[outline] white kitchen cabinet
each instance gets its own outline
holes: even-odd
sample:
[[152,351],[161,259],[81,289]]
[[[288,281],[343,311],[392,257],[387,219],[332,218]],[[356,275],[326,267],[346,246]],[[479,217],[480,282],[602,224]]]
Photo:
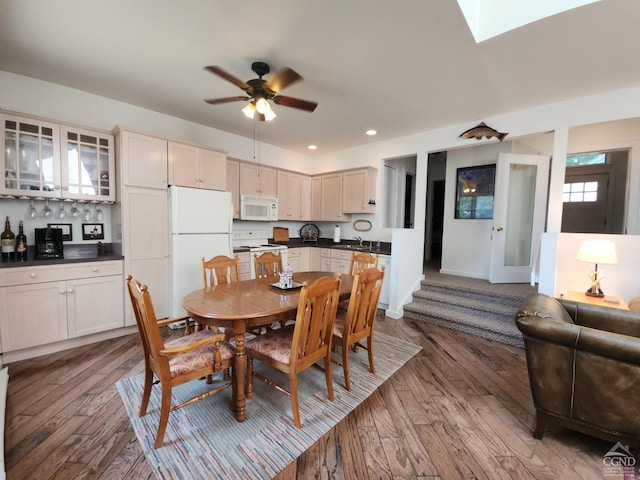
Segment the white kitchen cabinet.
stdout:
[[376,213],[376,185],[377,169],[370,167],[352,170],[347,170],[342,172],[342,190],[343,194],[342,201],[342,213]]
[[312,220],[343,222],[350,221],[352,215],[343,214],[342,209],[343,187],[342,172],[333,172],[317,176],[312,178],[312,183],[311,187],[312,193]]
[[2,171],[5,179],[0,186],[0,193],[19,196],[24,195],[51,198],[61,198],[60,143],[60,136],[59,125],[55,123],[3,113],[0,116],[2,128],[0,158],[2,158]]
[[309,271],[324,271],[322,264],[322,249],[314,247],[307,247],[309,254]]
[[310,264],[310,251],[314,248],[308,247],[303,247],[299,248],[299,252],[300,250],[299,257],[299,271],[311,271]]
[[3,165],[4,181],[0,186],[0,193],[19,196],[53,198],[111,202],[115,200],[115,185],[114,181],[115,169],[114,136],[108,132],[67,126],[28,117],[22,117],[11,114],[1,114],[2,136],[2,148],[0,157]]
[[226,174],[227,162],[226,153],[214,150],[202,148],[191,145],[168,141],[168,181],[170,185],[174,185],[215,190],[226,190]]
[[297,272],[302,271],[300,265],[300,252],[301,248],[287,248],[287,261],[289,265],[293,268],[294,273]]
[[168,185],[168,155],[167,140],[135,132],[116,128],[116,155],[118,159],[118,167],[119,185],[133,186],[151,188],[166,189]]
[[391,259],[391,255],[380,254],[378,257],[378,268],[384,266],[385,270],[385,275],[383,280],[383,284],[380,296],[379,304],[384,306],[384,308],[388,307],[389,301],[389,283]]
[[[158,318],[166,318],[169,314],[169,271],[168,254],[168,191],[148,188],[128,187],[124,186],[121,191],[119,206],[121,210],[122,252],[125,258],[124,271],[125,275],[130,274],[142,283],[147,284],[152,295],[155,311]],[[125,320],[125,325],[135,325],[135,320],[130,303],[128,292],[125,285],[124,289],[126,293]]]
[[311,178],[311,220],[317,221],[322,220],[322,176],[315,176]]
[[282,170],[278,170],[277,175],[277,191],[279,220],[301,221],[310,220],[311,210],[311,201],[310,178],[309,176]]
[[[123,326],[123,274],[67,281],[67,297],[68,333],[70,338],[86,335]],[[94,268],[99,269],[98,265]]]
[[61,180],[62,184],[61,197],[71,199],[104,202],[113,202],[116,198],[115,173],[115,155],[114,136],[108,133],[85,129],[82,129],[61,125],[60,129],[61,143]]
[[321,266],[320,270],[323,271],[332,272],[331,257],[331,249],[327,248],[321,248]]
[[232,196],[233,214],[234,219],[240,219],[240,161],[228,159],[227,161],[226,176],[226,191],[230,192]]
[[249,252],[240,252],[234,254],[238,257],[239,263],[238,267],[239,271],[239,281],[247,280],[251,279],[251,269],[255,267],[250,263],[251,257]]
[[28,267],[18,267],[4,270],[0,276],[0,336],[3,353],[9,352],[50,343],[116,328],[123,326],[122,310],[123,308],[122,261],[107,261]]
[[256,163],[241,162],[240,165],[240,195],[249,195],[277,198],[277,170],[274,168],[262,166]]
[[331,272],[339,272],[345,274],[349,274],[350,265],[352,253],[351,251],[338,249],[330,249],[331,255]]

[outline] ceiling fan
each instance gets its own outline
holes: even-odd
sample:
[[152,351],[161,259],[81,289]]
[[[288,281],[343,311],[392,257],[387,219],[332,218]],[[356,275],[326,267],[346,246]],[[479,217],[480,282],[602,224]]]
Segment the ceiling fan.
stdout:
[[282,95],[278,93],[288,86],[303,79],[298,73],[288,67],[279,71],[269,80],[264,80],[262,77],[270,72],[270,66],[264,62],[256,61],[251,64],[252,71],[256,73],[259,78],[249,80],[244,82],[217,66],[207,66],[205,69],[242,89],[249,96],[236,96],[205,100],[208,104],[215,105],[239,101],[249,101],[243,111],[247,117],[253,118],[253,114],[257,111],[261,121],[270,120],[276,116],[267,100],[271,100],[276,104],[312,112],[317,108],[317,103]]

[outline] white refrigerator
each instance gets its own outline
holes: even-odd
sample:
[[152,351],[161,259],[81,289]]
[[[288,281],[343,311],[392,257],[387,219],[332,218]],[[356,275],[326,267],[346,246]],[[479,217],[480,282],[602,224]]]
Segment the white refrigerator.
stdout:
[[232,256],[231,236],[233,212],[230,192],[225,192],[184,187],[170,186],[169,191],[170,246],[169,293],[169,301],[170,317],[173,318],[187,314],[181,306],[181,299],[191,291],[202,288],[201,257],[209,259],[217,255]]

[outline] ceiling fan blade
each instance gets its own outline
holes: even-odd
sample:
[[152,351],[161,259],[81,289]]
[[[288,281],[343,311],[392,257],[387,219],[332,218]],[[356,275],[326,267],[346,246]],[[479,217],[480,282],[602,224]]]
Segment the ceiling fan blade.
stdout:
[[252,99],[250,97],[242,96],[235,96],[233,97],[228,97],[213,99],[205,99],[204,101],[209,104],[214,105],[228,103],[238,101],[248,101]]
[[248,84],[232,75],[221,68],[217,66],[206,66],[205,69],[214,74],[222,78],[244,90],[249,88]]
[[285,106],[299,109],[307,111],[312,112],[314,111],[318,104],[314,102],[303,100],[291,97],[278,95],[272,99],[274,103]]
[[276,73],[265,85],[268,88],[277,93],[288,86],[302,79],[302,78],[298,73],[293,70],[289,68],[284,68]]

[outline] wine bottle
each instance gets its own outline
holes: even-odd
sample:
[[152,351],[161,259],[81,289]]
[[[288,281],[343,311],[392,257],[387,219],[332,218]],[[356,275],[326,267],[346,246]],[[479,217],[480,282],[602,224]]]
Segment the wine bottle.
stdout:
[[10,260],[15,251],[15,234],[11,231],[10,220],[8,215],[5,221],[5,229],[0,236],[1,245],[2,261]]
[[23,231],[23,224],[22,219],[19,223],[19,232],[16,238],[16,257],[17,261],[27,261],[27,238]]

